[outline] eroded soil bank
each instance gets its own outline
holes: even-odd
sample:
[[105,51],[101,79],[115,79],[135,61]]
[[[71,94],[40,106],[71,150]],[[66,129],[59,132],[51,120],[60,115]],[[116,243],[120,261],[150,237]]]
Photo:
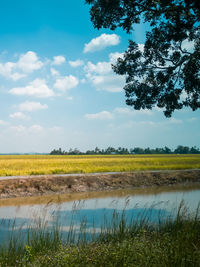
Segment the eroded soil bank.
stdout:
[[9,179],[0,179],[0,198],[9,198],[53,194],[59,194],[80,192],[101,191],[120,189],[124,189],[140,187],[162,186],[175,185],[175,184],[188,183],[200,182],[200,169],[196,170],[173,170],[165,171],[143,171],[123,173],[102,173],[94,174],[48,175],[35,176],[17,177],[9,177]]

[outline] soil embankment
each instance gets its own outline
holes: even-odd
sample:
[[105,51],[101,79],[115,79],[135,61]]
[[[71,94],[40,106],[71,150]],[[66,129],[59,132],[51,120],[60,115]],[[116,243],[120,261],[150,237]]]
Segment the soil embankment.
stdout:
[[0,198],[4,198],[32,196],[51,194],[58,194],[78,192],[101,191],[130,188],[158,186],[165,186],[186,183],[200,182],[200,169],[196,170],[171,170],[149,171],[143,171],[120,173],[106,173],[84,174],[52,175],[31,176],[19,177],[8,177],[0,178]]

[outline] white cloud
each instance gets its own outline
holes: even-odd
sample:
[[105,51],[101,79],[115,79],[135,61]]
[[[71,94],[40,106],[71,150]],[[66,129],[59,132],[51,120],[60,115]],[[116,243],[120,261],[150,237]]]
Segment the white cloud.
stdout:
[[[91,114],[87,114],[84,116],[88,119],[97,119],[101,120],[117,118],[117,115],[125,115],[127,118],[127,114],[128,116],[145,115],[151,115],[153,114],[152,111],[148,110],[131,110],[130,108],[126,107],[117,107],[119,108],[115,108],[112,112],[104,111],[97,113]],[[140,121],[140,124],[145,122]],[[136,123],[135,121],[134,123]],[[149,122],[148,123],[149,125]],[[152,125],[152,122],[151,123]]]
[[34,81],[30,82],[27,86],[23,87],[17,87],[13,88],[9,91],[11,94],[18,95],[25,95],[42,98],[46,98],[49,97],[54,96],[54,92],[48,87],[45,80],[43,79],[35,79]]
[[96,64],[94,64],[89,61],[85,67],[84,66],[84,70],[88,73],[104,74],[108,74],[109,73],[112,71],[111,64],[110,62],[99,62]]
[[105,62],[97,62],[97,64],[93,64],[93,63],[89,61],[85,67],[84,66],[84,70],[88,73],[103,74],[105,74],[114,73],[112,69],[111,64],[117,63],[116,62],[119,57],[123,58],[123,53],[115,52],[117,53],[110,53],[109,56],[109,61]]
[[116,113],[123,115],[133,115],[131,116],[140,115],[151,115],[154,113],[150,110],[146,109],[136,110],[128,108],[127,107],[123,108],[119,107],[120,108],[117,108],[113,111]]
[[40,62],[36,53],[32,51],[29,51],[25,54],[21,55],[19,60],[16,64],[16,67],[20,69],[24,72],[26,73],[30,73],[41,68],[43,65],[43,63],[41,61]]
[[28,128],[28,131],[32,134],[39,134],[44,131],[44,128],[42,126],[38,125],[32,125],[32,126]]
[[111,65],[111,64],[115,62],[117,58],[123,55],[123,54],[116,52],[118,53],[111,53],[109,56],[110,61],[106,62],[98,62],[94,65],[90,60],[84,68],[85,73],[86,71],[86,76],[90,83],[98,90],[102,90],[110,92],[121,92],[123,89],[125,82],[125,76],[116,75],[113,71]]
[[79,80],[74,76],[72,75],[68,75],[70,76],[67,76],[57,79],[54,85],[54,88],[58,89],[62,91],[65,91],[75,87],[79,84]]
[[41,61],[40,62],[36,53],[32,51],[28,51],[26,54],[22,54],[17,62],[12,62],[0,63],[0,75],[1,75],[8,79],[12,79],[12,80],[16,81],[26,76],[27,74],[39,69],[44,65]]
[[60,65],[66,62],[66,60],[64,56],[60,55],[58,56],[54,56],[53,60],[52,65]]
[[14,81],[16,81],[26,76],[27,75],[17,72],[13,72],[13,70],[16,65],[17,64],[10,62],[6,62],[8,63],[2,64],[0,62],[0,75],[4,76],[5,78],[10,79]]
[[119,76],[114,74],[112,75],[89,75],[87,76],[90,82],[95,86],[97,90],[102,90],[110,92],[121,92],[125,83],[125,79],[123,76]]
[[26,120],[31,119],[23,113],[21,112],[16,112],[9,115],[9,117],[13,119],[19,119]]
[[101,34],[99,37],[92,39],[89,43],[85,44],[84,49],[84,53],[98,51],[103,49],[109,46],[114,46],[119,44],[120,42],[120,37],[118,35],[114,34]]
[[83,65],[85,63],[81,60],[79,59],[75,61],[69,61],[69,65],[72,67],[78,67]]
[[72,101],[73,99],[74,98],[70,96],[66,98],[68,99],[66,100]]
[[59,76],[60,75],[59,71],[53,68],[51,68],[50,71],[53,77],[54,76]]
[[48,107],[48,105],[44,104],[43,105],[39,102],[31,102],[27,101],[23,103],[22,102],[19,106],[19,109],[22,111],[27,111],[29,112],[39,110],[47,109]]
[[113,117],[112,113],[111,113],[107,111],[102,111],[102,112],[91,114],[86,114],[85,116],[86,118],[91,120],[95,119],[100,120],[108,120],[113,119]]
[[123,58],[124,54],[122,53],[116,52],[114,53],[110,53],[109,55],[110,63],[115,64],[118,58]]
[[29,127],[26,127],[22,125],[12,126],[11,125],[10,130],[16,134],[22,134],[26,135],[35,134],[40,134],[44,132],[44,128],[42,126],[35,124],[37,125],[33,125]]

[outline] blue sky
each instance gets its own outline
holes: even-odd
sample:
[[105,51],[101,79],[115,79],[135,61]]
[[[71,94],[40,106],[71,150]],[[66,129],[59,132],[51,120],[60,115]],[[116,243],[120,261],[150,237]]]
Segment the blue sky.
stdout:
[[29,152],[49,152],[53,149],[61,147],[62,149],[77,148],[83,150],[92,149],[96,146],[103,148],[110,146],[122,146],[130,148],[138,146],[151,148],[168,146],[174,149],[177,145],[200,146],[200,111],[193,112],[188,109],[175,112],[171,119],[165,118],[161,110],[155,108],[151,110],[134,111],[125,104],[125,97],[123,89],[124,78],[114,74],[110,66],[127,47],[129,38],[143,44],[145,28],[142,24],[137,26],[134,33],[128,35],[120,29],[114,32],[105,29],[95,30],[90,22],[89,7],[84,4],[84,0],[67,1],[63,0],[28,0],[8,0],[1,3],[0,16],[0,37],[1,41],[0,52],[0,153]]

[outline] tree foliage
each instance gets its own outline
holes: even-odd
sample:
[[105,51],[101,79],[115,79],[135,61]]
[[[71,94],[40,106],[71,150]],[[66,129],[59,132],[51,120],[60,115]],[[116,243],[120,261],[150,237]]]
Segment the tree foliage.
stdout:
[[153,149],[148,147],[149,148],[143,148],[137,147],[129,149],[122,147],[114,148],[109,146],[109,147],[105,149],[101,149],[97,147],[93,150],[88,150],[85,152],[81,152],[78,148],[72,149],[70,147],[69,151],[62,150],[61,148],[57,149],[53,149],[50,153],[52,155],[109,155],[116,154],[120,155],[131,154],[200,154],[200,149],[196,147],[192,147],[184,146],[179,145],[174,151],[169,148],[165,146],[164,148],[157,148]]
[[200,5],[199,0],[99,0],[86,0],[86,3],[91,5],[90,13],[93,24],[95,28],[99,29],[103,27],[113,30],[120,27],[128,33],[134,31],[134,24],[138,24],[142,22],[148,23],[150,30],[146,32],[146,39],[144,45],[142,46],[130,40],[128,48],[125,52],[123,58],[119,58],[116,64],[112,66],[115,72],[126,77],[125,91],[126,97],[126,103],[136,109],[150,109],[155,106],[164,109],[165,116],[170,117],[173,111],[184,107],[189,107],[194,111],[200,107]]

